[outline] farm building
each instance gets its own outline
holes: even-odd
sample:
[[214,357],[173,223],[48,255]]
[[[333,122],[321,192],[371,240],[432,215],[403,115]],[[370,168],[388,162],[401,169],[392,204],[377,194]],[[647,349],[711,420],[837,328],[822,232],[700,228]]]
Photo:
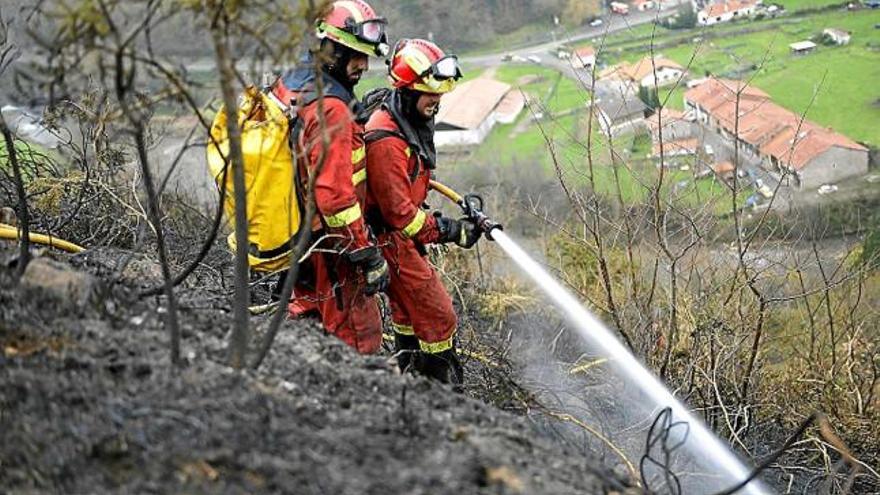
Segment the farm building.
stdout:
[[693,113],[706,131],[715,133],[732,146],[738,142],[743,159],[760,163],[760,167],[793,187],[812,188],[868,173],[868,149],[843,135],[804,119],[799,115],[774,103],[767,94],[740,81],[724,80],[712,78],[706,82],[685,92],[686,109]]
[[816,43],[809,41],[799,41],[801,42],[796,42],[789,45],[790,50],[792,54],[799,55],[804,55],[809,53],[813,51],[816,47]]
[[511,89],[511,85],[487,78],[478,78],[462,83],[451,92],[442,96],[440,111],[435,118],[435,135],[434,139],[436,147],[476,145],[483,141],[497,122],[497,116],[496,109]]
[[697,24],[706,26],[748,17],[752,15],[760,2],[753,0],[732,0],[713,3],[708,5],[697,13]]
[[827,28],[823,30],[823,36],[830,40],[834,43],[838,45],[845,45],[849,43],[851,39],[851,33],[840,29],[832,28]]

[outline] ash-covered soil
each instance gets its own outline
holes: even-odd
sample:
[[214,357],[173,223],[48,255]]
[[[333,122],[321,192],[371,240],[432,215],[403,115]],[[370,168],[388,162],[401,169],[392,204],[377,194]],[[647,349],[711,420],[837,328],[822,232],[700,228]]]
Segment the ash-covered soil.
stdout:
[[40,259],[32,265],[21,286],[12,286],[9,268],[0,272],[0,350],[0,493],[214,493],[377,494],[575,494],[612,493],[624,487],[581,453],[540,434],[529,421],[422,378],[398,375],[388,355],[362,357],[322,332],[314,321],[287,322],[260,371],[235,372],[224,363],[231,318],[218,297],[186,296],[181,311],[184,365],[177,371],[170,366],[167,335],[160,320],[164,309],[156,299],[137,301],[129,285],[148,282],[156,276],[140,262],[135,273],[113,273],[106,265],[80,257],[76,262],[88,275],[62,263]]

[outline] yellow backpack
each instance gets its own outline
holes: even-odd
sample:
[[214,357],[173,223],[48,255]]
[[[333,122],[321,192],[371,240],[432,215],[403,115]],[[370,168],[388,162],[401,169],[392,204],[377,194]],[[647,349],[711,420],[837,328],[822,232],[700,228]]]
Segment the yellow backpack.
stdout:
[[[241,137],[245,176],[249,250],[248,261],[251,269],[258,272],[276,272],[286,269],[289,265],[291,239],[301,231],[303,210],[300,187],[289,143],[290,120],[280,107],[267,95],[254,87],[247,87],[237,109],[237,117],[242,129]],[[228,112],[222,107],[215,116],[210,133],[212,138],[207,147],[208,166],[218,186],[222,185],[229,149],[227,126]],[[226,187],[224,207],[229,224],[234,229],[235,206],[232,168],[225,173]],[[226,238],[230,248],[234,253],[236,246],[234,231]]]

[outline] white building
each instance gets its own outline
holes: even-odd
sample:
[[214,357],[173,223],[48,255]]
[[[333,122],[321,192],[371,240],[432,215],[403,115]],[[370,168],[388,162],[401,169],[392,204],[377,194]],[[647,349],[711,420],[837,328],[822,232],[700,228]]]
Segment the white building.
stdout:
[[656,56],[653,60],[647,56],[633,64],[629,64],[625,62],[604,71],[600,76],[631,82],[636,88],[640,87],[651,88],[655,86],[655,73],[656,75],[656,86],[661,87],[673,84],[680,80],[684,76],[685,68],[676,62],[661,56]]
[[[499,107],[504,99],[511,91],[511,85],[488,78],[478,78],[460,84],[451,92],[443,95],[440,110],[435,119],[434,143],[438,147],[478,145],[484,140],[499,119]],[[511,112],[506,105],[501,109],[502,119],[512,121],[522,108],[525,100],[519,106],[514,102],[510,103],[510,108],[516,109],[512,119],[509,115]]]
[[574,50],[572,54],[572,57],[574,64],[590,70],[596,64],[596,50],[591,46],[587,46]]
[[698,24],[706,26],[748,17],[755,13],[757,6],[762,2],[754,0],[731,0],[710,4],[697,13],[697,20]]
[[845,45],[849,43],[851,39],[851,33],[840,29],[832,28],[827,28],[823,30],[823,35],[838,45]]
[[793,43],[789,45],[790,50],[793,54],[800,55],[806,54],[811,52],[818,46],[813,42],[807,40]]

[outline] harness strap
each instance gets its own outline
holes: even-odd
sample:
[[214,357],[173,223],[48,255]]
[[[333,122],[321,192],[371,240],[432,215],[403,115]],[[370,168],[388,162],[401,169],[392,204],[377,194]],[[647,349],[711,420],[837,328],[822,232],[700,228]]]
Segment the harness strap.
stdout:
[[[411,149],[412,146],[403,133],[399,131],[388,129],[373,129],[365,133],[364,140],[367,145],[389,137],[394,137],[403,140]],[[421,157],[417,155],[416,163],[409,175],[410,183],[414,183],[419,174],[421,162]]]

